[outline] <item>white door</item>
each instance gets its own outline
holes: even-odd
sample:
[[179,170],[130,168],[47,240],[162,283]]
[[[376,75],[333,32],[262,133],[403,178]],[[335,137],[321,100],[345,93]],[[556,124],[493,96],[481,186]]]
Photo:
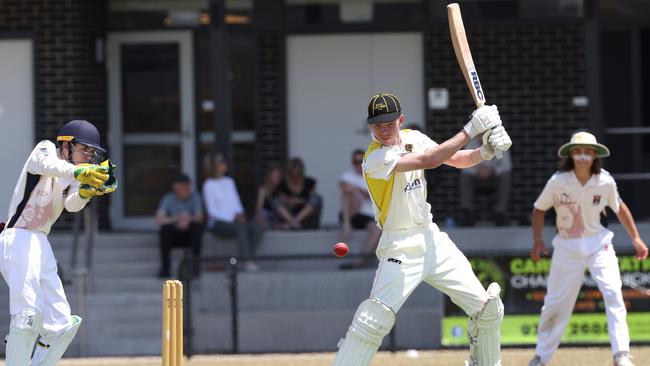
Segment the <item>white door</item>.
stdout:
[[317,179],[317,189],[324,201],[322,224],[326,225],[337,224],[340,201],[338,178],[343,171],[351,167],[350,153],[357,148],[365,150],[371,140],[366,121],[367,105],[371,96],[379,92],[391,92],[399,97],[406,120],[405,125],[413,123],[424,127],[424,94],[422,40],[420,33],[382,33],[376,34],[342,35],[302,35],[289,37],[287,47],[288,97],[288,136],[290,157],[299,157],[304,160],[307,174]]
[[11,197],[20,173],[29,154],[35,145],[34,136],[34,100],[33,89],[34,85],[33,76],[33,48],[31,39],[1,39],[0,44],[0,95],[0,129],[5,137],[0,145],[0,164],[2,171],[0,178],[0,221],[6,221]]
[[110,211],[113,227],[119,229],[156,229],[153,218],[162,195],[170,189],[170,181],[180,170],[195,179],[194,103],[192,35],[190,31],[162,31],[158,32],[124,32],[108,34],[109,120],[110,155],[117,165],[117,175],[121,186],[112,198]]

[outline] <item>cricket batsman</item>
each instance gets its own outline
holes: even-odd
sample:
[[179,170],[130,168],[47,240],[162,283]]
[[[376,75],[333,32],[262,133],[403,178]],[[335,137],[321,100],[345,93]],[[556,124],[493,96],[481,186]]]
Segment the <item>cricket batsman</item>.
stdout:
[[[458,134],[440,144],[416,130],[400,129],[405,120],[398,97],[383,92],[372,97],[369,104],[367,122],[371,130],[372,141],[364,155],[363,172],[373,204],[375,220],[382,232],[376,253],[379,262],[370,296],[359,305],[345,338],[341,340],[333,366],[367,366],[394,324],[396,314],[415,288],[423,281],[447,294],[469,317],[468,333],[470,346],[470,356],[466,366],[501,366],[499,331],[503,315],[503,305],[499,297],[500,287],[494,282],[485,290],[473,272],[470,263],[450,239],[432,220],[431,207],[426,200],[427,193],[424,169],[432,169],[445,164],[461,169],[470,167],[495,157],[495,151],[507,151],[512,143],[502,123],[496,106],[483,106],[473,112],[469,121]],[[482,147],[470,150],[461,150],[470,140],[482,134]]]
[[[9,333],[6,339],[6,366],[27,366],[34,350],[31,366],[53,366],[59,361],[79,328],[82,318],[72,314],[61,281],[57,273],[57,264],[47,236],[51,227],[64,209],[70,212],[80,211],[93,197],[115,192],[118,183],[112,173],[112,166],[109,161],[102,161],[106,152],[100,145],[100,134],[94,125],[84,120],[75,120],[67,123],[62,127],[56,139],[57,145],[47,139],[39,142],[30,154],[21,172],[10,203],[7,223],[0,236],[0,271],[10,290],[10,309],[11,317]],[[36,350],[33,346],[40,334]]]

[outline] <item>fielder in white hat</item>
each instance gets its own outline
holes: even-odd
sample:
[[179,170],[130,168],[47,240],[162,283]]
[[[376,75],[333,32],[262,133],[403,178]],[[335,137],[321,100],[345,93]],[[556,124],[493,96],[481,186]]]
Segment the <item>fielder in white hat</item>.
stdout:
[[614,212],[630,236],[638,260],[646,259],[649,250],[640,237],[630,210],[619,196],[615,180],[602,166],[601,158],[609,156],[610,152],[606,146],[599,143],[593,134],[586,132],[576,132],[570,141],[559,148],[558,155],[561,159],[559,169],[548,181],[543,191],[535,202],[532,215],[533,243],[531,258],[536,261],[544,254],[548,254],[542,232],[545,212],[552,207],[557,213],[556,223],[557,233],[552,240],[553,250],[550,272],[547,281],[547,293],[545,297],[538,328],[538,339],[534,358],[530,361],[529,366],[542,366],[548,364],[558,347],[565,328],[571,316],[584,276],[585,269],[589,269],[590,274],[602,292],[606,310],[609,336],[615,366],[634,366],[631,360],[629,332],[626,320],[626,309],[622,295],[620,272],[613,244],[613,232],[602,226],[601,217],[606,205]]

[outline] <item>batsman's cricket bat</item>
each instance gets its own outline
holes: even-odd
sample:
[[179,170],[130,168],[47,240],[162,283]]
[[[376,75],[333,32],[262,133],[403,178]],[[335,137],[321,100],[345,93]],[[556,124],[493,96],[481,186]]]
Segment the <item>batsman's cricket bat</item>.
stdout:
[[455,3],[447,5],[449,27],[452,42],[456,57],[477,108],[485,105],[485,97],[483,91],[472,57],[467,39],[465,30],[459,5]]
[[[485,96],[471,53],[465,30],[459,5],[455,3],[447,5],[449,27],[452,42],[456,57],[474,101],[477,108],[481,107],[486,104]],[[497,158],[501,158],[502,154],[500,151],[496,153]]]

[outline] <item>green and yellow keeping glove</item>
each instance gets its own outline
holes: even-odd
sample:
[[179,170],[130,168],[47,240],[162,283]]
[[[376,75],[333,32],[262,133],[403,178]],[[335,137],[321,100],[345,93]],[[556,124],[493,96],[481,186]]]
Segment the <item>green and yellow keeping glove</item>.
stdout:
[[87,184],[84,184],[79,186],[79,196],[83,199],[90,199],[96,196],[101,196],[105,194],[98,189],[92,186]]
[[90,164],[80,164],[75,167],[74,174],[74,178],[78,181],[83,185],[89,185],[93,187],[98,188],[104,184],[109,178],[109,168],[105,166]]
[[98,172],[107,172],[102,174],[107,176],[106,180],[97,187],[93,185],[89,184],[81,184],[79,188],[79,194],[81,198],[85,199],[89,199],[97,196],[101,196],[112,193],[116,191],[118,186],[118,182],[114,174],[114,168],[116,167],[110,160],[106,160],[99,165],[94,166],[101,168]]
[[108,173],[109,177],[104,184],[99,187],[99,190],[104,194],[108,194],[113,192],[117,190],[118,185],[118,181],[114,174],[114,170],[116,166],[109,160],[107,159],[99,165],[108,169]]

